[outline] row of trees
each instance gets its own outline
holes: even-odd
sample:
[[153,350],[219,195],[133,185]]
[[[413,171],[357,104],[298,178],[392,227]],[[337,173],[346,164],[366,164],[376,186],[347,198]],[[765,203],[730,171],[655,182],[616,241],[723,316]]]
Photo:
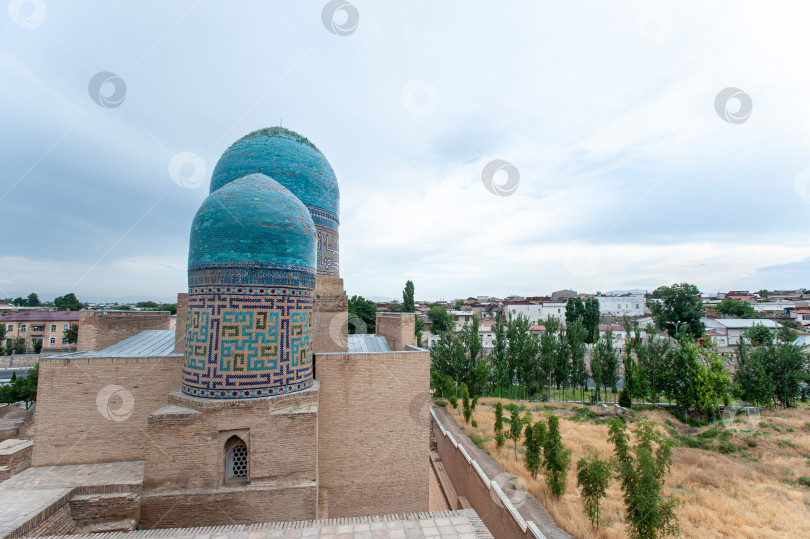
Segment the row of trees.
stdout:
[[[71,309],[72,310],[80,310],[86,306],[78,300],[74,293],[69,293],[63,296],[56,297],[53,302],[52,305],[61,310]],[[43,303],[36,293],[32,292],[25,298],[21,297],[13,298],[6,298],[1,301],[11,303],[16,306],[27,307],[36,307],[46,305],[50,305],[50,303]]]
[[635,401],[657,403],[666,397],[683,410],[695,409],[699,417],[714,418],[719,404],[727,404],[734,398],[764,406],[793,406],[801,395],[802,385],[810,380],[810,362],[795,341],[795,331],[783,327],[775,336],[766,328],[756,326],[742,339],[735,358],[736,366],[733,378],[716,349],[695,340],[689,333],[683,333],[675,343],[655,333],[653,328],[647,328],[649,339],[642,343],[638,327],[625,320],[626,333],[621,353],[615,348],[612,331],[596,338],[589,363],[585,359],[584,327],[579,317],[565,329],[553,318],[546,320],[546,332],[539,336],[529,331],[530,322],[522,316],[505,321],[499,314],[493,327],[494,335],[493,349],[488,358],[483,358],[477,318],[464,325],[459,333],[444,332],[431,350],[432,366],[437,376],[449,378],[455,385],[466,383],[474,395],[481,395],[488,387],[501,395],[516,383],[528,398],[547,398],[549,390],[558,390],[560,400],[570,387],[579,392],[579,400],[584,401],[589,380],[596,386],[591,400],[598,402],[617,392],[620,375],[624,375],[624,386],[619,397],[619,404],[628,408]]
[[[614,446],[614,457],[602,458],[594,448],[576,463],[576,476],[584,511],[595,528],[600,526],[601,501],[606,495],[612,478],[619,481],[625,505],[625,524],[630,537],[641,539],[654,539],[668,535],[678,535],[680,530],[674,510],[679,502],[676,498],[662,494],[665,480],[671,468],[671,441],[665,440],[651,421],[641,421],[632,434],[628,432],[626,422],[621,415],[610,420],[609,440]],[[518,460],[518,445],[523,438],[523,464],[534,480],[542,472],[550,493],[558,499],[567,491],[567,478],[571,463],[571,450],[565,448],[560,431],[560,418],[553,414],[532,424],[533,418],[528,410],[522,418],[517,406],[511,403],[505,407],[499,401],[495,406],[495,421],[494,428],[497,447],[503,447],[507,438],[513,443],[515,460]],[[503,414],[505,408],[511,413],[507,420]],[[505,421],[509,421],[509,430],[504,429]]]

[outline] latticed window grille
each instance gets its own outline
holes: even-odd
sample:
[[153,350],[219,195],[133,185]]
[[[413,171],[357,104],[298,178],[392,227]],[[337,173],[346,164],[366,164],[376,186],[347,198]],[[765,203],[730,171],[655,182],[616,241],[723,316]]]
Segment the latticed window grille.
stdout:
[[235,478],[247,478],[247,449],[245,444],[240,441],[232,447],[228,453],[227,466],[228,464],[228,477]]

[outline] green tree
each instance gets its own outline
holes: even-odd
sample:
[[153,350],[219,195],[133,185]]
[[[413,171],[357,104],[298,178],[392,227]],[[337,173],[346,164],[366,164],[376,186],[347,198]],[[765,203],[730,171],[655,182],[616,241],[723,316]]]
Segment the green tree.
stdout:
[[585,305],[580,297],[572,297],[567,300],[565,311],[566,326],[570,326],[576,319],[584,318],[585,314]]
[[662,438],[651,421],[645,420],[639,423],[635,431],[637,441],[635,447],[631,447],[630,440],[623,417],[617,416],[610,421],[609,438],[615,448],[615,455],[613,465],[620,481],[626,510],[625,519],[628,535],[633,539],[655,539],[669,535],[678,535],[680,532],[674,510],[678,502],[676,498],[663,495],[662,490],[671,465],[671,442]]
[[73,293],[69,293],[63,296],[57,297],[54,300],[54,304],[57,309],[61,311],[69,309],[73,311],[77,311],[82,309],[85,307],[76,297]]
[[765,345],[769,343],[773,343],[774,335],[769,328],[761,324],[756,324],[744,331],[744,337],[748,338],[753,346],[759,346]]
[[770,405],[775,393],[775,387],[769,371],[768,354],[757,353],[752,357],[750,353],[750,345],[742,337],[738,343],[735,359],[735,371],[733,377],[735,383],[739,386],[743,399],[747,402],[761,406]]
[[584,306],[583,325],[585,329],[585,342],[591,344],[595,343],[598,339],[599,334],[598,329],[600,318],[600,308],[598,299],[594,297],[586,299]]
[[4,321],[0,317],[0,355],[2,355],[2,343],[4,343],[6,334],[6,325]]
[[6,352],[8,355],[15,354],[24,354],[26,350],[26,345],[24,337],[16,337],[8,344],[6,348]]
[[403,291],[403,302],[402,306],[403,312],[411,313],[415,311],[415,301],[414,297],[415,291],[413,282],[410,280],[408,280]]
[[780,328],[777,332],[776,338],[769,343],[759,346],[755,346],[751,352],[751,358],[754,363],[763,365],[766,375],[771,381],[773,385],[773,401],[781,407],[786,408],[796,405],[796,401],[801,395],[801,382],[810,381],[808,358],[799,345],[795,345],[796,332],[788,328]]
[[459,299],[455,301],[454,306],[454,310],[458,311],[463,309],[464,304],[464,300]]
[[510,412],[510,425],[509,438],[514,444],[515,459],[517,460],[517,446],[520,441],[522,436],[523,424],[521,420],[517,406],[513,405],[512,404]]
[[529,332],[531,324],[528,318],[521,315],[516,318],[510,319],[507,326],[506,334],[508,343],[506,356],[510,377],[514,374],[517,378],[519,384],[529,394],[532,390],[531,384],[535,377],[536,360],[539,344],[537,338]]
[[33,292],[28,295],[27,300],[27,306],[33,307],[40,306],[41,304],[37,294]]
[[554,368],[554,380],[558,389],[562,388],[562,393],[559,400],[563,400],[566,390],[569,385],[571,372],[571,349],[565,331],[560,327],[557,339],[556,356],[556,360]]
[[8,384],[0,386],[0,402],[9,404],[22,401],[25,402],[26,410],[36,400],[36,396],[38,379],[38,364],[31,369],[26,377],[22,378],[17,378],[15,373],[12,377],[12,381]]
[[544,441],[543,449],[544,459],[544,466],[546,471],[545,478],[548,488],[553,495],[559,498],[565,493],[567,482],[567,474],[570,467],[571,454],[571,450],[566,450],[563,444],[559,429],[559,417],[550,413],[548,420],[548,431]]
[[587,456],[581,458],[577,463],[577,480],[581,493],[583,509],[595,528],[599,528],[600,510],[600,502],[606,495],[612,473],[612,467],[609,459],[602,460],[596,450],[592,449]]
[[501,402],[497,402],[495,406],[495,421],[494,426],[495,438],[497,447],[503,447],[506,438],[503,429],[503,406]]
[[657,328],[663,331],[667,331],[670,336],[677,337],[688,334],[696,338],[703,336],[705,327],[701,320],[703,305],[699,289],[694,284],[684,283],[667,286],[662,286],[656,289],[647,301]]
[[595,389],[595,402],[600,402],[600,388],[602,376],[602,367],[599,347],[595,346],[593,349],[590,365],[590,369],[591,377],[594,381]]
[[421,348],[422,344],[421,340],[423,335],[424,327],[424,322],[422,318],[419,314],[415,314],[415,334],[417,346]]
[[754,308],[750,303],[732,298],[724,298],[715,308],[717,312],[731,316],[742,318],[757,318],[758,316]]
[[431,323],[431,332],[437,334],[452,330],[453,326],[453,320],[451,315],[447,312],[445,308],[439,305],[433,305],[428,311],[427,316]]
[[501,312],[497,312],[495,322],[493,329],[494,336],[493,347],[490,358],[493,369],[493,381],[499,388],[499,397],[501,387],[511,386],[512,380],[512,374],[509,368],[507,356],[507,345],[506,326]]
[[77,343],[78,337],[78,327],[79,327],[77,323],[71,323],[68,328],[63,331],[63,338],[65,338],[69,344],[73,344]]
[[586,333],[582,318],[577,318],[567,327],[566,336],[571,353],[571,373],[572,387],[580,389],[581,400],[584,401],[584,391],[587,386],[588,373],[584,358],[586,351],[585,341]]
[[153,301],[140,301],[142,302],[137,302],[135,306],[139,308],[148,309],[153,309],[158,307],[157,303]]
[[648,336],[647,343],[636,346],[636,352],[638,359],[637,365],[638,369],[636,380],[641,384],[643,379],[643,386],[652,403],[657,403],[661,392],[666,383],[665,376],[665,357],[666,353],[669,348],[669,340],[656,337],[653,326],[648,326],[646,330]]
[[478,401],[478,397],[477,396],[471,399],[467,384],[462,382],[460,385],[460,391],[462,399],[462,412],[465,419],[465,422],[469,424]]
[[537,429],[529,423],[525,425],[524,434],[524,444],[525,448],[524,461],[526,469],[532,476],[535,480],[542,464],[541,453],[541,446],[543,441],[538,438],[539,429]]
[[27,300],[21,297],[18,297],[14,299],[12,303],[16,306],[27,306]]
[[615,389],[618,383],[618,367],[619,363],[616,351],[613,346],[613,339],[612,330],[608,329],[604,338],[599,340],[596,345],[600,359],[601,365],[601,382],[607,395],[608,388]]
[[377,307],[375,302],[366,299],[361,296],[355,295],[350,298],[348,303],[349,321],[349,334],[372,334],[375,332]]

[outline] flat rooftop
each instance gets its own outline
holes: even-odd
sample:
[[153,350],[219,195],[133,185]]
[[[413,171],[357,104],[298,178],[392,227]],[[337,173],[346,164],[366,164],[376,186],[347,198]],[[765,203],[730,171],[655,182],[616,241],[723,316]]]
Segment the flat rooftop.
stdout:
[[371,334],[350,334],[348,337],[348,353],[380,353],[391,352],[392,350],[385,337]]
[[488,539],[493,537],[473,509],[451,511],[317,520],[194,528],[173,528],[81,535],[55,536],[64,538],[109,539],[186,538],[247,539],[342,537],[373,538],[423,538]]
[[43,359],[74,358],[121,358],[144,357],[160,357],[178,355],[174,353],[175,339],[175,330],[144,330],[136,335],[122,340],[106,348],[96,351],[87,351],[70,353],[52,356]]

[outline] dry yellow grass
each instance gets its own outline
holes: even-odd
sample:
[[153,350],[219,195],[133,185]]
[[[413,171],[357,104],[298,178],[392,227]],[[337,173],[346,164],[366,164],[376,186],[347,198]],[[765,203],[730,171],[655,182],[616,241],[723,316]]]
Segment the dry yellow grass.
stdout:
[[[704,450],[679,447],[673,449],[672,469],[663,491],[679,498],[681,503],[676,511],[683,537],[706,538],[810,538],[810,489],[789,483],[801,476],[810,477],[810,410],[806,408],[784,411],[763,411],[761,420],[769,425],[757,428],[755,437],[736,435],[731,442],[748,453],[745,457],[738,453],[729,456]],[[564,445],[572,451],[572,465],[568,477],[567,493],[559,500],[550,495],[542,477],[534,481],[526,471],[520,453],[516,462],[512,443],[508,440],[503,448],[497,448],[494,439],[494,403],[500,400],[504,405],[511,401],[503,399],[481,399],[474,415],[478,425],[477,430],[465,424],[460,410],[447,409],[467,434],[476,432],[486,440],[482,446],[504,470],[518,477],[520,486],[534,496],[551,514],[560,526],[575,537],[616,539],[627,537],[623,520],[624,508],[618,483],[614,479],[602,504],[602,528],[595,531],[583,512],[575,476],[575,463],[593,447],[604,456],[613,456],[613,446],[608,441],[608,425],[573,421],[572,404],[518,402],[531,411],[535,420],[548,415],[543,407],[553,405],[561,419],[560,426]],[[667,413],[659,410],[638,413],[662,426],[667,419],[682,433],[691,430]],[[746,438],[756,441],[756,447],[749,447]]]

